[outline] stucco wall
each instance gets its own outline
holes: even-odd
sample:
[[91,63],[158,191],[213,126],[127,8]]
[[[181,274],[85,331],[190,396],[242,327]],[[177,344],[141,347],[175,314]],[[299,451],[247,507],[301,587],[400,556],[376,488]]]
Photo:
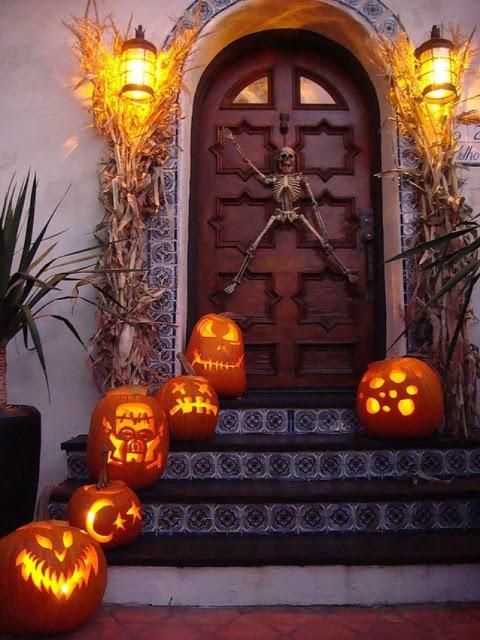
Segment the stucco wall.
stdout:
[[[2,86],[0,105],[0,194],[14,172],[20,180],[28,167],[37,172],[40,182],[38,203],[40,224],[71,185],[56,217],[55,230],[68,229],[61,240],[61,250],[66,251],[86,245],[90,241],[89,234],[101,217],[101,209],[97,199],[97,166],[102,154],[102,142],[90,126],[90,116],[71,88],[79,74],[76,60],[67,48],[73,39],[61,21],[83,13],[85,4],[82,0],[3,0],[0,4],[0,74]],[[49,403],[41,369],[34,355],[24,350],[21,338],[10,344],[8,385],[10,402],[36,405],[40,410],[43,418],[43,442],[40,486],[63,480],[65,463],[59,447],[62,440],[87,431],[91,411],[98,397],[83,350],[60,323],[45,321],[41,326],[53,399]],[[389,0],[385,4],[399,17],[413,41],[419,43],[426,39],[432,23],[459,23],[465,32],[480,21],[480,1],[473,0]],[[147,37],[160,46],[187,3],[180,0],[143,0],[140,4],[124,0],[96,0],[103,15],[113,11],[117,25],[125,26],[132,11],[134,24],[143,23],[147,28]],[[88,338],[94,331],[94,308],[80,303],[73,314],[82,337]],[[472,168],[468,175],[468,192],[480,204],[480,168]],[[270,8],[284,9],[289,4],[282,0],[269,0]],[[259,6],[262,0],[245,0],[235,7]],[[476,89],[472,80],[467,88],[472,96]],[[184,153],[182,165],[188,167],[188,152]],[[316,16],[317,27],[322,18]],[[180,187],[185,191],[186,179]],[[63,312],[69,313],[68,304]]]

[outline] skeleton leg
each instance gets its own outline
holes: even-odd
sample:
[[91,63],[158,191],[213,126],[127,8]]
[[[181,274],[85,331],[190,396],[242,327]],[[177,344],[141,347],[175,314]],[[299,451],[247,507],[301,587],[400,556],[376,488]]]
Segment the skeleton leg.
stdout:
[[258,246],[264,236],[277,221],[279,217],[278,215],[272,215],[267,222],[263,229],[252,244],[248,248],[244,259],[240,268],[230,284],[224,290],[225,293],[232,294],[235,290],[237,286],[241,281],[248,266],[253,257]]
[[297,217],[311,233],[317,238],[320,243],[322,250],[334,261],[341,272],[351,283],[355,283],[358,279],[356,275],[352,273],[352,271],[347,268],[333,250],[330,242],[320,235],[320,234],[305,217],[302,213]]

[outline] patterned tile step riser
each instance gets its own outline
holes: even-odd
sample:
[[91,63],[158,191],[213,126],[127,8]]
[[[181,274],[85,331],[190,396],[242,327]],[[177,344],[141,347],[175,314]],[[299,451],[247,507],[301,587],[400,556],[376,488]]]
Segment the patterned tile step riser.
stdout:
[[[480,529],[480,500],[466,500],[465,501],[364,503],[345,504],[323,503],[301,504],[223,504],[219,505],[207,504],[185,505],[179,504],[143,505],[144,532],[160,535],[205,534],[303,534],[307,533],[316,534],[378,532],[423,531]],[[65,504],[51,503],[49,507],[50,518],[65,519]]]
[[315,433],[324,434],[347,434],[357,432],[361,429],[355,411],[348,409],[332,409],[224,409],[220,411],[219,422],[216,430],[218,434],[286,434],[290,433],[301,434]]
[[[439,478],[480,476],[480,449],[453,449],[451,450],[395,450],[335,452],[336,451],[320,452],[315,451],[286,453],[270,452],[170,452],[164,478],[174,480],[204,480],[208,479],[231,480],[243,479],[248,480],[271,479],[286,480],[319,480],[381,478],[397,478],[419,474]],[[82,452],[69,452],[67,456],[67,478],[75,480],[88,480],[86,454]]]

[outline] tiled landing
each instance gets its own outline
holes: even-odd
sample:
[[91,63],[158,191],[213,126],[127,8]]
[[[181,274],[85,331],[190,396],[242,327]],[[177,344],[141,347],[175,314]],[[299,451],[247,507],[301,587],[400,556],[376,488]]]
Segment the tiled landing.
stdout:
[[[406,640],[478,640],[480,636],[480,604],[450,604],[441,606],[423,605],[365,608],[355,607],[278,607],[207,608],[178,607],[113,606],[103,605],[82,628],[71,633],[55,636],[58,640],[266,640]],[[10,636],[0,634],[0,640],[10,640]]]

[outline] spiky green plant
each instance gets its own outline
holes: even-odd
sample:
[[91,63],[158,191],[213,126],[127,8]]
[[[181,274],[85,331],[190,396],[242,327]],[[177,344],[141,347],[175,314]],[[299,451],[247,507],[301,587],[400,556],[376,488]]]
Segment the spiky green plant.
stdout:
[[[12,178],[4,197],[0,218],[0,408],[7,405],[7,365],[6,352],[7,344],[18,334],[22,333],[25,346],[37,354],[48,387],[47,368],[38,323],[41,318],[50,317],[62,322],[73,335],[83,344],[79,334],[69,318],[50,312],[51,305],[60,300],[84,298],[78,294],[81,286],[88,284],[98,287],[100,274],[96,267],[97,255],[94,247],[88,247],[58,256],[53,257],[58,237],[62,232],[49,235],[50,225],[59,205],[52,212],[37,235],[34,230],[36,211],[37,177],[31,178],[29,173],[18,189]],[[60,285],[66,282],[73,282],[72,291],[69,295],[62,294]]]

